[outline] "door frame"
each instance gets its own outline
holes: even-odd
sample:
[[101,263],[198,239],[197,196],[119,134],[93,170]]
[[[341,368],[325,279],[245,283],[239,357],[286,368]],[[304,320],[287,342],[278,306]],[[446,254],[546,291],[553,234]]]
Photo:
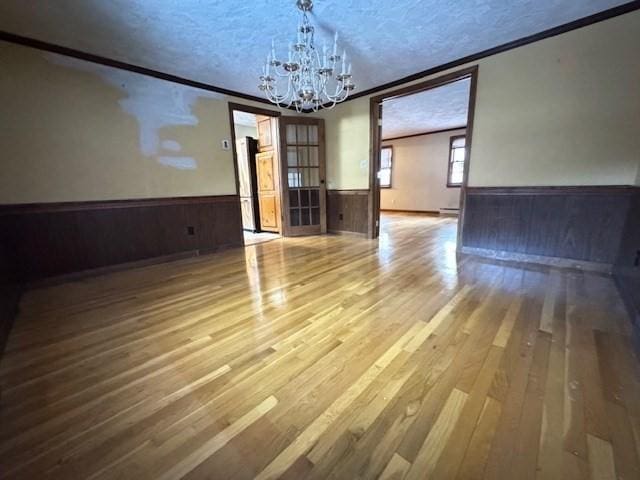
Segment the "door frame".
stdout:
[[370,97],[370,144],[369,167],[369,188],[370,192],[368,210],[368,238],[374,239],[378,237],[379,233],[380,205],[380,186],[377,176],[380,166],[380,152],[382,141],[381,137],[382,101],[394,98],[398,98],[422,92],[468,78],[471,79],[467,119],[465,157],[463,179],[460,189],[460,207],[458,219],[457,241],[456,250],[460,253],[464,221],[465,206],[471,153],[478,73],[478,65],[469,67],[421,82],[397,89],[375,96]]
[[[228,102],[228,107],[230,127],[231,137],[231,146],[233,161],[235,180],[236,194],[238,201],[238,207],[240,208],[240,189],[238,162],[238,156],[235,142],[236,135],[233,111],[240,111],[253,114],[278,118],[282,115],[280,111],[251,106],[232,102]],[[241,221],[240,229],[242,244],[244,247],[244,231]],[[277,167],[280,172],[282,163],[281,156],[278,151],[278,163]],[[280,134],[278,129],[276,143],[278,150],[280,148]],[[283,196],[282,185],[280,185],[280,202],[282,206]],[[284,232],[281,228],[280,236],[284,236]]]

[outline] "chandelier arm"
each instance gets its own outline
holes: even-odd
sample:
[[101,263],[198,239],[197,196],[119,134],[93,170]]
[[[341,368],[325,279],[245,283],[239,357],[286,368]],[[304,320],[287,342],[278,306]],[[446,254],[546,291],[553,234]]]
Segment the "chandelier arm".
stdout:
[[[292,102],[291,98],[291,79],[289,79],[287,93],[281,96],[278,92],[279,90],[277,84],[273,86],[273,90],[267,90],[267,94],[270,101],[276,104],[281,107],[287,108],[291,106]],[[288,104],[286,106],[282,103],[288,98],[289,98]]]
[[344,82],[340,82],[336,87],[335,94],[333,95],[327,94],[327,99],[328,97],[330,101],[334,101],[335,102],[340,101],[339,99],[344,90]]
[[330,110],[334,108],[337,104],[338,102],[334,100],[329,102],[332,104],[328,106],[325,104],[322,105],[323,109]]
[[281,78],[285,78],[289,77],[289,72],[281,65],[273,69],[276,75],[277,76]]
[[[286,93],[282,95],[278,95],[277,98],[279,99],[278,104],[281,107],[280,103],[283,102],[288,99],[288,103],[286,107],[286,108],[290,107],[292,103],[291,94],[291,78],[289,77],[287,84],[287,89]],[[276,86],[276,91],[277,89],[277,84]]]
[[325,108],[330,109],[334,108],[338,102],[339,103],[345,101],[348,97],[350,93],[349,89],[342,88],[340,94],[344,93],[344,96],[341,98],[337,98],[334,100],[332,100],[332,104],[329,108],[325,107]]

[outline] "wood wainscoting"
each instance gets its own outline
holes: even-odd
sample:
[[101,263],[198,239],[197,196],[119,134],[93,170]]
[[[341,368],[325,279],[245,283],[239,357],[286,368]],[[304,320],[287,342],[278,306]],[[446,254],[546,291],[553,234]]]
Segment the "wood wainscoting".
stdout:
[[15,274],[15,265],[14,258],[6,246],[0,243],[0,358],[1,358],[7,338],[13,324],[14,319],[17,315],[19,302],[21,291],[21,285],[17,280]]
[[616,260],[623,233],[624,226],[632,199],[637,190],[633,187],[625,186],[579,187],[470,187],[466,189],[465,206],[463,221],[462,246],[463,253],[475,253],[479,251],[496,252],[521,256],[523,261],[528,256],[539,258],[556,258],[611,267]]
[[640,352],[640,188],[636,188],[636,192],[631,199],[623,232],[620,247],[614,267],[614,278],[634,325],[635,331],[636,345]]
[[242,245],[242,230],[239,198],[235,195],[126,200],[0,206],[0,241],[15,261],[14,277],[23,282],[33,282],[52,277],[181,254],[199,254],[230,246]]
[[368,214],[369,190],[364,189],[360,190],[327,190],[327,230],[332,233],[354,233],[363,235],[367,235],[368,225]]

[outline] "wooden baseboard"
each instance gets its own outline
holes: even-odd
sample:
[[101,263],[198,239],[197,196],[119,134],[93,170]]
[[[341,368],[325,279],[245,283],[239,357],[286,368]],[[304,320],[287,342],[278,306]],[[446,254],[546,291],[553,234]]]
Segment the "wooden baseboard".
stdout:
[[614,270],[613,278],[620,296],[627,312],[632,326],[632,342],[637,352],[640,352],[640,310],[639,306],[634,299],[634,292],[629,291],[623,280]]
[[26,285],[27,288],[32,289],[43,288],[73,281],[77,281],[85,279],[113,273],[177,261],[200,256],[204,256],[217,253],[231,248],[243,246],[239,244],[220,245],[215,248],[190,251],[150,258],[137,261],[123,263],[61,275],[33,281]]
[[368,196],[369,194],[369,190],[367,189],[359,189],[341,190],[337,190],[333,189],[331,190],[327,190],[327,195],[341,195],[350,196],[355,195]]
[[2,358],[7,340],[16,318],[18,314],[20,300],[22,293],[22,286],[10,284],[3,287],[0,293],[0,361]]
[[640,223],[638,219],[640,215],[640,187],[636,187],[635,194],[630,203],[616,258],[616,263],[613,276],[620,296],[628,313],[633,328],[636,351],[640,354],[640,265],[638,265],[638,259],[640,255]]
[[424,210],[416,210],[394,209],[380,209],[381,212],[398,213],[412,214],[417,215],[440,216],[440,211]]
[[358,232],[347,231],[335,230],[328,230],[327,232],[328,234],[345,236],[349,236],[361,238],[367,238],[367,234],[366,233]]
[[632,322],[636,326],[640,328],[640,311],[634,299],[633,295],[626,286],[623,280],[617,275],[615,269],[613,278],[620,296]]
[[58,285],[65,283],[122,271],[145,267],[194,257],[199,255],[199,251],[191,251],[151,258],[138,261],[128,262],[93,269],[89,269],[33,281],[27,284],[27,289],[35,289]]
[[609,264],[576,260],[527,254],[470,247],[461,247],[461,254],[470,255],[496,260],[523,263],[528,263],[566,269],[570,269],[600,273],[609,275],[612,273],[613,265]]

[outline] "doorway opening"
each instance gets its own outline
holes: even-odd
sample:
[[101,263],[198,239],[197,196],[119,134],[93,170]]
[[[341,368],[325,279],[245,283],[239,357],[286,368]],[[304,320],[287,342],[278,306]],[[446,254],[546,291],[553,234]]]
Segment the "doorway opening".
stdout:
[[283,116],[278,112],[233,103],[229,103],[229,111],[233,141],[232,145],[236,170],[237,190],[240,196],[245,245],[281,237],[317,235],[326,233],[326,194],[325,175],[326,169],[324,120],[297,116]]
[[371,135],[370,182],[371,192],[369,210],[369,237],[376,238],[387,228],[390,232],[399,221],[443,222],[451,224],[452,245],[459,249],[464,213],[464,200],[468,176],[473,127],[473,114],[477,76],[477,67],[472,67],[424,82],[393,91],[371,98]]
[[237,189],[240,199],[244,245],[252,245],[280,238],[283,232],[281,207],[282,197],[280,178],[281,165],[279,151],[279,135],[278,122],[279,112],[275,112],[243,105],[229,104],[232,133],[232,145],[237,176]]

